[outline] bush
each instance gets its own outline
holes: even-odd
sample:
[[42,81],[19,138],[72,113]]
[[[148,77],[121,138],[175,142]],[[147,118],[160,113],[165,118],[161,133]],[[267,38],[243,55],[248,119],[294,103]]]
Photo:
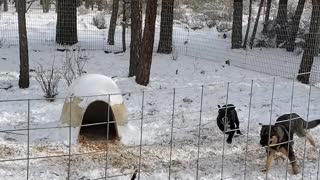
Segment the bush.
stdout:
[[48,99],[46,100],[53,101],[54,101],[54,99],[58,94],[58,85],[61,78],[59,71],[56,69],[53,61],[53,63],[50,69],[44,69],[42,65],[40,63],[38,66],[35,71],[36,75],[35,80],[40,84],[41,88],[45,94],[44,97]]
[[93,25],[97,27],[99,29],[106,29],[106,26],[105,13],[101,12],[103,13],[99,13],[93,17]]

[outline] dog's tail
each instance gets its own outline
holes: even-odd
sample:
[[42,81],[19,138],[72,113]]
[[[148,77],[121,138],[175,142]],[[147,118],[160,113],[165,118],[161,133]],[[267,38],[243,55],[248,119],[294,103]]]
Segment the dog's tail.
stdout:
[[316,127],[316,126],[320,125],[320,119],[315,119],[317,120],[308,121],[310,122],[304,121],[304,127],[308,128],[306,129],[311,129]]

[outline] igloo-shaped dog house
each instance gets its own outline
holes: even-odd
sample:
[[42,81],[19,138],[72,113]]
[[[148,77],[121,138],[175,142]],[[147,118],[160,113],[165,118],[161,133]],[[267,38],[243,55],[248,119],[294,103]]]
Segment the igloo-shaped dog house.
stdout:
[[71,140],[73,144],[79,140],[79,134],[83,131],[93,132],[96,135],[100,134],[102,136],[107,137],[107,128],[109,128],[108,134],[110,139],[119,139],[118,126],[124,126],[127,122],[127,112],[120,89],[112,79],[103,75],[95,74],[86,74],[76,79],[71,85],[67,94],[68,95],[64,103],[60,119],[62,123],[68,126],[71,125],[72,129]]

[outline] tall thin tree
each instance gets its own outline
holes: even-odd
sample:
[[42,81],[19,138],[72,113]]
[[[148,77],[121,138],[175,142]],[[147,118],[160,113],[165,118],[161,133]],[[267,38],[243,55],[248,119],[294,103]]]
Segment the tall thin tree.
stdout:
[[142,34],[142,4],[141,0],[131,0],[131,35],[130,54],[130,58],[129,73],[129,77],[135,76],[137,72],[137,69],[139,61],[141,57],[140,57]]
[[113,0],[112,10],[112,14],[111,16],[109,29],[108,36],[108,44],[110,45],[114,45],[114,39],[116,27],[117,18],[118,16],[119,4],[119,0]]
[[170,54],[172,51],[172,45],[173,25],[173,20],[174,0],[162,0],[161,18],[160,31],[160,38],[159,42],[158,51],[156,52],[161,53]]
[[320,37],[319,39],[320,31],[320,4],[318,0],[312,0],[312,9],[311,20],[310,24],[309,33],[306,37],[306,43],[300,66],[299,73],[297,77],[298,80],[302,82],[302,83],[309,84],[310,74],[311,72],[314,59],[314,56],[318,56],[319,52],[319,43]]
[[29,86],[29,66],[28,47],[27,33],[26,26],[26,15],[25,17],[26,11],[26,0],[19,0],[17,1],[18,15],[18,19],[19,39],[19,43],[20,63],[20,69],[19,84],[19,88],[28,88]]
[[285,42],[286,41],[288,36],[287,29],[287,10],[288,0],[279,0],[279,5],[277,17],[276,22],[277,22],[276,35],[277,33],[276,42],[278,48],[280,44]]
[[305,3],[305,0],[299,0],[298,3],[295,13],[294,18],[293,16],[292,21],[290,25],[289,34],[288,43],[286,49],[288,52],[292,52],[294,51],[295,41],[297,35],[299,30],[300,21],[301,19],[301,15],[302,15]]
[[270,14],[271,10],[272,0],[267,0],[267,4],[266,13],[265,15],[264,24],[262,32],[264,34],[266,34],[268,30],[268,27],[270,19]]
[[243,8],[243,0],[234,0],[233,9],[234,9],[233,14],[232,32],[232,42],[231,47],[232,49],[236,49],[241,48],[242,42],[242,26]]
[[252,50],[253,44],[254,46],[254,41],[256,34],[259,22],[261,12],[264,1],[265,0],[261,0],[259,6],[256,19],[255,22],[252,34],[251,36],[249,45]]
[[77,31],[77,17],[76,0],[67,0],[69,1],[63,0],[57,0],[57,15],[56,36],[56,42],[59,44],[72,45],[78,42]]
[[249,9],[248,20],[246,32],[244,41],[243,46],[244,49],[246,49],[247,43],[248,38],[250,29],[251,22],[252,10],[252,0],[250,0],[249,3]]
[[157,12],[157,0],[149,0],[147,1],[146,10],[145,21],[145,25],[143,33],[142,48],[145,51],[140,51],[140,56],[141,56],[140,60],[136,77],[136,81],[138,84],[146,86],[149,82],[150,76],[151,67],[153,51],[154,44],[155,28],[155,24]]

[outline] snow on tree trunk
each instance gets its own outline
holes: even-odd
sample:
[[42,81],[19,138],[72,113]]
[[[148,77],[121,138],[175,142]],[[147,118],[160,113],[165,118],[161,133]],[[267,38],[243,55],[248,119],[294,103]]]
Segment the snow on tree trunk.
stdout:
[[287,33],[287,8],[288,0],[279,0],[279,5],[277,17],[276,22],[277,20],[276,35],[277,33],[276,42],[278,48],[280,44],[285,42],[287,39],[288,34]]
[[259,22],[261,12],[264,1],[265,0],[261,0],[259,6],[257,15],[253,30],[250,40],[250,41],[249,45],[252,50],[253,44],[254,46],[254,41],[256,34]]
[[146,86],[149,82],[151,66],[154,42],[155,30],[155,24],[157,12],[157,0],[148,0],[147,3],[146,8],[145,25],[143,35],[142,44],[143,54],[140,50],[141,56],[136,77],[136,81],[138,84]]
[[110,23],[108,35],[108,44],[110,45],[114,45],[114,40],[116,25],[118,13],[119,7],[119,0],[113,0],[113,4],[112,13],[110,21]]
[[233,16],[232,33],[232,47],[230,48],[234,49],[241,48],[242,42],[242,24],[243,6],[243,0],[234,0],[233,9],[234,7]]
[[310,26],[309,33],[306,38],[306,44],[302,59],[300,66],[299,73],[297,79],[303,83],[308,84],[309,84],[310,73],[311,73],[313,63],[314,59],[314,56],[318,56],[319,50],[319,41],[320,27],[319,29],[320,21],[320,5],[318,1],[317,0],[313,0],[312,3],[312,12]]
[[169,54],[172,52],[172,44],[173,24],[173,16],[174,4],[174,0],[162,0],[161,18],[160,31],[160,38],[159,42],[158,53],[162,53]]
[[18,12],[18,19],[19,39],[19,43],[20,63],[20,69],[19,84],[19,88],[28,88],[29,86],[29,65],[28,48],[28,44],[26,26],[26,15],[25,17],[26,9],[26,0],[20,0],[17,2]]
[[244,49],[246,49],[247,43],[248,38],[250,29],[251,22],[252,10],[252,0],[250,0],[249,3],[249,8],[248,21],[247,28],[244,41],[243,46]]
[[135,76],[137,72],[137,68],[140,57],[141,46],[142,30],[142,4],[141,0],[131,0],[131,35],[130,54],[130,58],[129,73],[129,77]]
[[295,41],[297,34],[299,30],[299,26],[305,3],[305,0],[299,0],[297,8],[295,12],[295,14],[292,20],[289,31],[290,32],[288,40],[288,43],[286,49],[288,52],[292,52],[294,51]]
[[77,17],[76,0],[68,0],[70,1],[62,0],[58,0],[57,15],[56,36],[56,42],[59,44],[72,45],[77,43],[78,42],[77,33]]

